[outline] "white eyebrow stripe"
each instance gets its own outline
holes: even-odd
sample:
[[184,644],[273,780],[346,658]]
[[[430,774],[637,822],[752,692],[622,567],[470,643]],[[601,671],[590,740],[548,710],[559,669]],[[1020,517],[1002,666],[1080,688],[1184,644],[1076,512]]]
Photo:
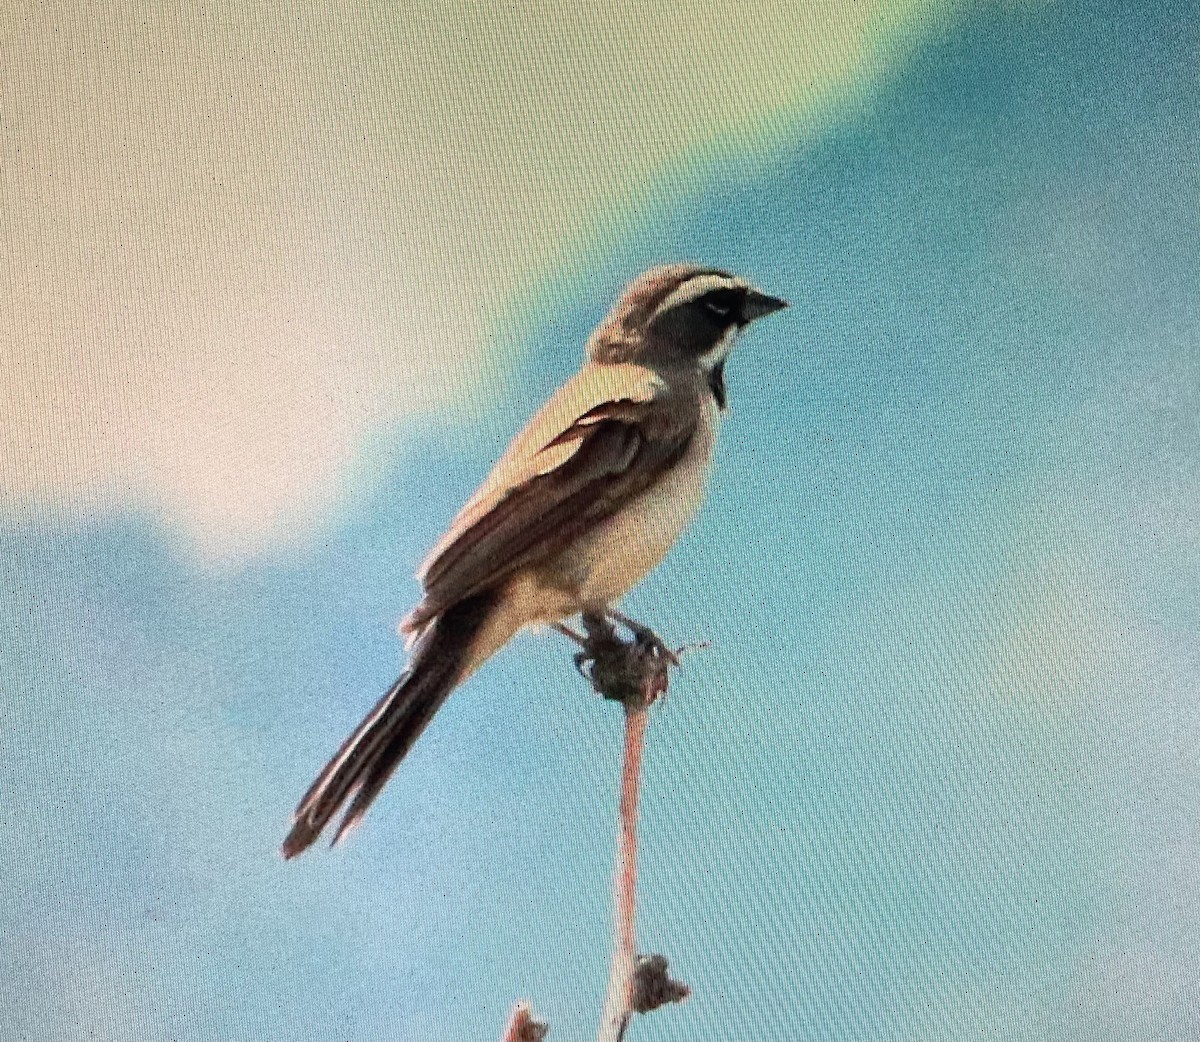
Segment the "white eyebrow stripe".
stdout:
[[712,274],[707,274],[694,277],[684,282],[665,298],[655,311],[651,320],[676,307],[693,301],[714,290],[723,289],[748,289],[747,283],[741,278]]

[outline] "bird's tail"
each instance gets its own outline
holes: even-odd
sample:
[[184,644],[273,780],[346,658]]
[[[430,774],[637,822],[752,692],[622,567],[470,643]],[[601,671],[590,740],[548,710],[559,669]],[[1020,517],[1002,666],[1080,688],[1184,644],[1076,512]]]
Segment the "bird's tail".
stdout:
[[410,665],[330,760],[304,796],[293,815],[293,825],[280,850],[285,858],[292,858],[309,847],[348,800],[352,800],[334,835],[335,844],[358,822],[455,686],[477,667],[491,649],[480,656],[477,639],[491,615],[495,597],[484,593],[459,602],[434,620],[416,640]]

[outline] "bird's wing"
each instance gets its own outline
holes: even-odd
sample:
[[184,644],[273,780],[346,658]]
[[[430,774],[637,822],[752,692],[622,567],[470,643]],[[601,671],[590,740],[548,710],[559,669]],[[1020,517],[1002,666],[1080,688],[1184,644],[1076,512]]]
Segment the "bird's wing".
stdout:
[[652,484],[681,457],[696,430],[697,413],[669,395],[665,383],[650,370],[635,365],[587,366],[550,400],[516,439],[425,561],[418,574],[425,587],[425,597],[404,622],[404,629],[413,633],[461,599],[493,586],[521,567],[549,559]]

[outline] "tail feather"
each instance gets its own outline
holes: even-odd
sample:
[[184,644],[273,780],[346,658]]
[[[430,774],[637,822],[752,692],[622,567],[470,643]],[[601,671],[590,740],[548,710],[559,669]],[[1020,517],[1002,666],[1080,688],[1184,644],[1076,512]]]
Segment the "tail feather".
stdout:
[[308,790],[293,815],[293,825],[280,849],[285,858],[292,858],[311,846],[348,799],[353,801],[335,834],[335,844],[358,822],[464,674],[471,645],[486,620],[494,599],[485,593],[460,602],[433,621],[415,644],[411,664],[338,750]]
[[451,688],[447,687],[445,695],[438,699],[427,700],[420,704],[413,705],[397,732],[375,758],[359,784],[349,808],[339,824],[333,839],[335,845],[357,826],[376,797],[390,778],[418,737],[422,733],[444,701]]

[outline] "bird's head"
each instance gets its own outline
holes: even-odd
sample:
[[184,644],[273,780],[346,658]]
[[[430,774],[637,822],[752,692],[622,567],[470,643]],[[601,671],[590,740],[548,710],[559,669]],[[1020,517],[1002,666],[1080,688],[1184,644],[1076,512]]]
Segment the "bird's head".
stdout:
[[724,405],[723,367],[737,336],[749,323],[786,307],[787,302],[759,291],[745,280],[720,270],[691,264],[676,264],[651,269],[634,280],[625,290],[588,342],[588,359],[602,363],[632,362],[657,367],[696,366],[708,377],[719,403]]

